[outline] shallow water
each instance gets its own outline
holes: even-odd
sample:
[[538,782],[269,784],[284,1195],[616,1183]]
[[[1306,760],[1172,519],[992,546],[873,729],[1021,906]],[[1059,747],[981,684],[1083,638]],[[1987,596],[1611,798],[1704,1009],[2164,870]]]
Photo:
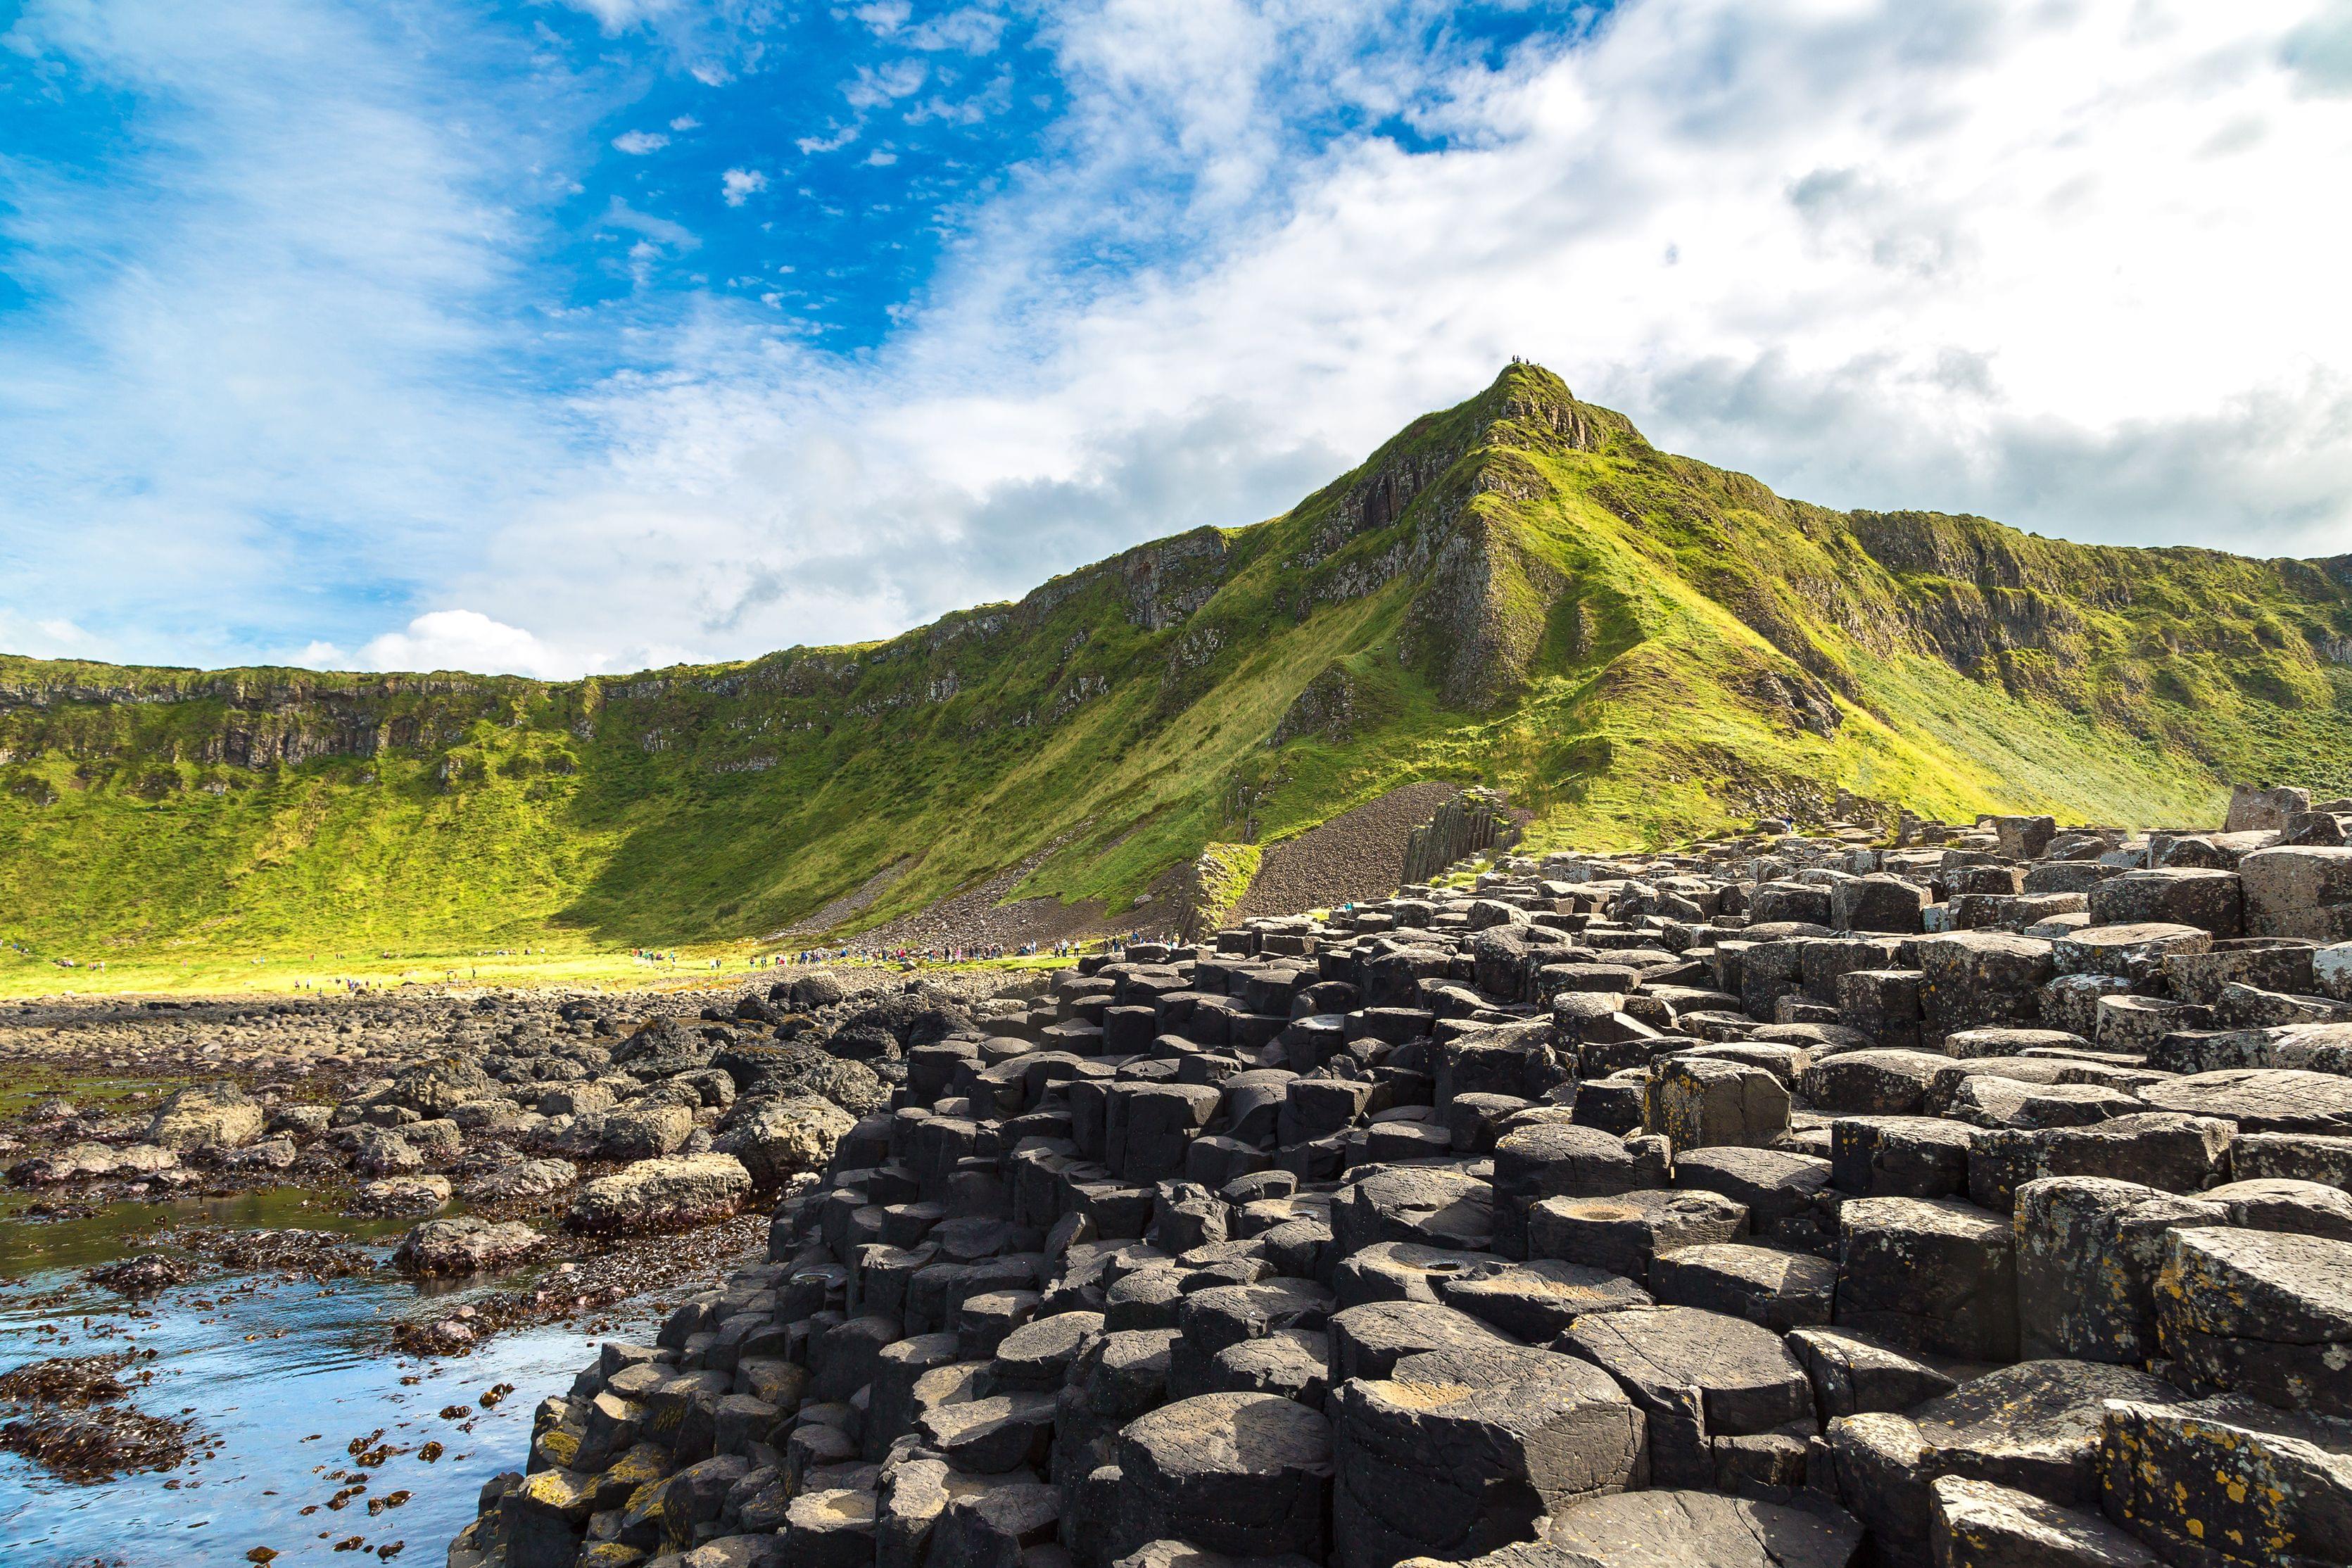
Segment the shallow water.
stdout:
[[[566,1390],[598,1342],[557,1326],[499,1336],[471,1356],[423,1363],[361,1349],[419,1299],[414,1284],[390,1274],[323,1283],[209,1275],[143,1305],[150,1315],[134,1317],[119,1297],[79,1283],[79,1270],[142,1248],[154,1223],[204,1217],[239,1226],[301,1226],[382,1238],[406,1222],[352,1222],[290,1192],[227,1200],[129,1205],[88,1219],[45,1225],[0,1218],[0,1370],[50,1356],[152,1349],[153,1378],[130,1403],[159,1416],[189,1413],[194,1458],[168,1475],[140,1474],[89,1487],[61,1482],[16,1455],[0,1455],[0,1563],[17,1568],[108,1562],[129,1565],[243,1564],[257,1545],[278,1551],[278,1563],[362,1561],[332,1546],[357,1535],[371,1548],[402,1542],[401,1563],[439,1568],[448,1538],[474,1516],[480,1484],[501,1470],[522,1468],[536,1402]],[[362,1472],[346,1445],[381,1427],[381,1442],[410,1450]],[[602,1339],[649,1337],[656,1324],[622,1308]],[[328,1479],[338,1470],[366,1475],[368,1487],[339,1511],[324,1505],[346,1482]],[[405,1489],[409,1500],[371,1518],[365,1500]],[[495,1409],[481,1410],[478,1397],[500,1382],[516,1386]],[[468,1406],[471,1431],[436,1413],[457,1403]],[[414,1450],[436,1438],[446,1451],[429,1464]]]
[[13,1068],[8,1085],[0,1088],[0,1115],[14,1115],[52,1097],[68,1099],[88,1110],[113,1109],[113,1103],[159,1089],[157,1079],[118,1076],[90,1076],[47,1070],[37,1065],[18,1064]]
[[[413,1218],[361,1217],[343,1215],[336,1199],[314,1191],[290,1186],[221,1198],[198,1197],[112,1204],[88,1217],[28,1223],[16,1218],[35,1194],[16,1193],[0,1199],[0,1281],[16,1281],[45,1270],[79,1270],[153,1247],[156,1232],[169,1226],[201,1224],[246,1229],[294,1228],[331,1232],[357,1239],[400,1236],[417,1222]],[[445,1217],[463,1213],[462,1205],[452,1205],[437,1212]]]

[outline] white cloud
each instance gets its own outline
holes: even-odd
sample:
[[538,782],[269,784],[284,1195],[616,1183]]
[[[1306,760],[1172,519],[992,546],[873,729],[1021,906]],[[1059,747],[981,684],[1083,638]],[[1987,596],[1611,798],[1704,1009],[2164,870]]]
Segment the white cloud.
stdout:
[[[1661,442],[1830,504],[1978,510],[2042,531],[2123,542],[2198,542],[2262,552],[2340,551],[2352,523],[2352,317],[2325,308],[2347,220],[2308,195],[2352,149],[2352,101],[2286,91],[2285,66],[2245,16],[2187,5],[2090,5],[2023,13],[1853,4],[1654,0],[1627,9],[1584,48],[1456,75],[1414,100],[1428,153],[1367,138],[1302,158],[1281,129],[1273,74],[1301,52],[1250,28],[1105,17],[1060,39],[1078,123],[1106,128],[1091,160],[1045,170],[981,214],[950,270],[881,356],[844,364],[712,310],[686,326],[664,374],[615,379],[586,405],[610,456],[603,481],[520,523],[467,592],[508,582],[593,626],[617,559],[634,625],[713,653],[877,636],[1194,521],[1242,522],[1279,510],[1420,412],[1468,395],[1514,352],[1550,363],[1582,395],[1625,409]],[[1063,268],[1072,240],[1144,211],[1129,191],[1180,165],[1203,174],[1182,207],[1207,237],[1196,264],[1129,278]],[[2254,113],[2271,128],[2222,157],[2190,156]],[[1338,81],[1328,90],[1381,103],[1395,83]],[[567,533],[596,542],[583,554],[552,548]]]
[[692,231],[677,222],[636,208],[616,195],[612,197],[601,219],[604,225],[637,233],[655,245],[667,247],[674,252],[683,253],[699,247],[699,239]]
[[730,207],[742,207],[751,195],[765,191],[769,185],[768,176],[761,171],[741,168],[730,168],[722,174],[723,198]]
[[[496,300],[517,277],[518,213],[502,193],[548,152],[563,107],[446,79],[425,67],[404,22],[292,0],[254,0],[220,9],[130,0],[101,6],[46,0],[20,10],[6,58],[141,103],[142,133],[112,150],[102,181],[79,181],[14,147],[1,170],[0,237],[19,288],[0,352],[0,603],[59,606],[97,633],[114,657],[176,663],[244,663],[312,636],[321,596],[289,589],[334,582],[399,586],[456,530],[469,534],[558,470],[556,420],[526,402],[483,395],[508,344]],[[477,118],[502,125],[495,138],[454,133]]]
[[322,670],[333,669],[344,662],[346,656],[341,648],[335,645],[322,640],[312,640],[289,661],[296,666]]
[[680,8],[678,0],[565,0],[572,6],[595,17],[608,34],[617,34],[626,28],[670,16]]
[[919,59],[899,59],[878,66],[859,66],[853,79],[843,86],[844,98],[855,108],[864,110],[881,107],[919,91],[929,76],[929,67]]
[[898,161],[897,153],[887,150],[878,148],[870,152],[866,159],[861,161],[865,166],[884,167],[893,165]]
[[701,122],[691,115],[680,115],[668,121],[668,127],[671,132],[682,133],[699,129]]
[[1003,14],[976,5],[965,7],[931,19],[908,31],[904,37],[909,46],[929,51],[952,50],[978,56],[992,53],[1000,44],[1008,21]]
[[671,140],[667,135],[638,130],[632,130],[614,138],[611,144],[618,151],[633,156],[646,155],[667,147]]
[[[483,673],[552,677],[580,672],[577,653],[558,654],[529,631],[496,620],[476,610],[462,609],[428,612],[411,620],[403,631],[383,633],[359,649],[358,661],[366,668],[422,671],[454,669]],[[588,668],[597,668],[601,662],[592,658]]]
[[0,605],[0,649],[25,657],[57,658],[84,658],[101,659],[109,657],[105,642],[70,619],[60,616],[27,616]]
[[796,140],[796,147],[804,155],[812,155],[838,150],[855,141],[861,132],[863,127],[854,123],[848,126],[836,128],[833,135],[823,137],[803,137]]
[[[1443,7],[1408,0],[1405,25],[1371,5],[1121,4],[1045,13],[1067,110],[1041,152],[959,215],[942,264],[878,346],[835,356],[780,309],[697,295],[672,318],[632,300],[628,369],[563,400],[509,397],[476,305],[509,275],[509,220],[471,176],[490,140],[446,135],[454,115],[400,109],[424,90],[337,26],[310,47],[377,72],[327,92],[289,62],[234,105],[223,195],[183,221],[192,243],[121,273],[73,326],[107,345],[102,374],[77,383],[0,343],[5,414],[32,436],[0,453],[0,523],[26,538],[87,525],[80,560],[39,561],[13,602],[53,605],[116,637],[86,605],[223,605],[287,603],[268,517],[333,518],[347,575],[411,584],[436,611],[367,645],[362,659],[576,673],[881,635],[1193,522],[1244,522],[1279,511],[1419,413],[1476,391],[1513,353],[1538,359],[1676,448],[1825,503],[1980,511],[2047,534],[2326,554],[2352,541],[2352,313],[2337,309],[2352,216],[2322,194],[2352,160],[2352,88],[2340,7],[2103,0],[2026,8],[1945,0],[1635,0],[1573,48],[1544,37],[1492,62],[1424,45]],[[656,262],[698,240],[672,220],[615,201],[601,221]],[[140,68],[208,47],[215,71],[273,55],[262,26],[213,43],[191,25]],[[317,628],[227,626],[169,644],[175,657],[295,645]],[[270,94],[308,91],[334,157],[297,163]],[[925,78],[876,69],[849,86],[902,111]],[[140,462],[74,476],[72,437]],[[383,145],[393,153],[383,181],[336,180]],[[612,0],[588,8],[620,27],[651,13]],[[1304,123],[1403,130],[1316,141]],[[808,154],[850,144],[856,124],[800,142]]]

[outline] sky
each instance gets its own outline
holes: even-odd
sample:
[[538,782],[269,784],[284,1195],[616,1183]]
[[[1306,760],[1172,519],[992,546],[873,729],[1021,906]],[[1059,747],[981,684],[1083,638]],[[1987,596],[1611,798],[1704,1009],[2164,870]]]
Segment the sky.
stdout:
[[1658,442],[1829,506],[1972,511],[2070,539],[2315,556],[2352,552],[2352,0],[0,0],[0,651],[143,663],[475,669],[562,678],[879,637],[1180,529],[1276,516],[1422,412],[1471,396],[1514,354],[1539,361]]

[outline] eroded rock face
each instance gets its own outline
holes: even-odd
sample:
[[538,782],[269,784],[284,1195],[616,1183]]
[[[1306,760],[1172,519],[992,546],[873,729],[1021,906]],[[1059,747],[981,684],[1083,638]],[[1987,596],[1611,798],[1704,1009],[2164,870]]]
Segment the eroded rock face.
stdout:
[[618,1101],[549,1135],[599,1145],[629,1111],[684,1110],[717,1153],[645,1159],[581,1187],[570,1213],[582,1228],[667,1225],[774,1192],[768,1258],[677,1307],[653,1347],[613,1346],[543,1417],[530,1480],[490,1501],[452,1563],[597,1562],[635,1552],[860,1568],[1488,1565],[1492,1568],[2238,1567],[2340,1559],[2352,1507],[2352,1127],[2338,1113],[2352,1070],[2352,954],[2278,930],[2280,897],[2332,920],[2324,875],[2257,883],[2286,829],[2146,837],[2024,816],[1885,836],[1767,834],[1670,855],[1528,859],[1319,918],[1251,921],[1181,948],[1139,945],[1056,976],[1042,995],[950,1008],[923,995],[828,1002],[785,1035],[782,994],[637,1036]]

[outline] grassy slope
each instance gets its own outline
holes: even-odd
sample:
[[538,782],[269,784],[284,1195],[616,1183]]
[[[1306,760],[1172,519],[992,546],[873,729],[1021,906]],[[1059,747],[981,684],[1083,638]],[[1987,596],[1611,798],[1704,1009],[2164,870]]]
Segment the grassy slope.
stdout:
[[[1978,519],[1834,513],[1778,499],[1753,480],[1655,451],[1621,417],[1574,401],[1548,372],[1516,366],[1476,399],[1423,420],[1286,516],[1251,529],[1182,536],[882,644],[585,682],[139,670],[0,659],[0,932],[91,956],[726,942],[772,932],[906,856],[913,862],[857,919],[871,924],[1034,858],[1023,893],[1124,903],[1209,843],[1280,838],[1415,778],[1486,779],[1538,810],[1535,843],[1664,843],[1771,810],[1826,805],[1836,790],[1945,816],[2006,807],[2130,822],[2210,820],[2231,777],[2292,778],[2352,791],[2352,679],[2313,650],[2352,631],[2346,588],[2309,564],[2043,542]],[[1363,498],[1392,476],[1410,479],[1412,505],[1368,508]]]

